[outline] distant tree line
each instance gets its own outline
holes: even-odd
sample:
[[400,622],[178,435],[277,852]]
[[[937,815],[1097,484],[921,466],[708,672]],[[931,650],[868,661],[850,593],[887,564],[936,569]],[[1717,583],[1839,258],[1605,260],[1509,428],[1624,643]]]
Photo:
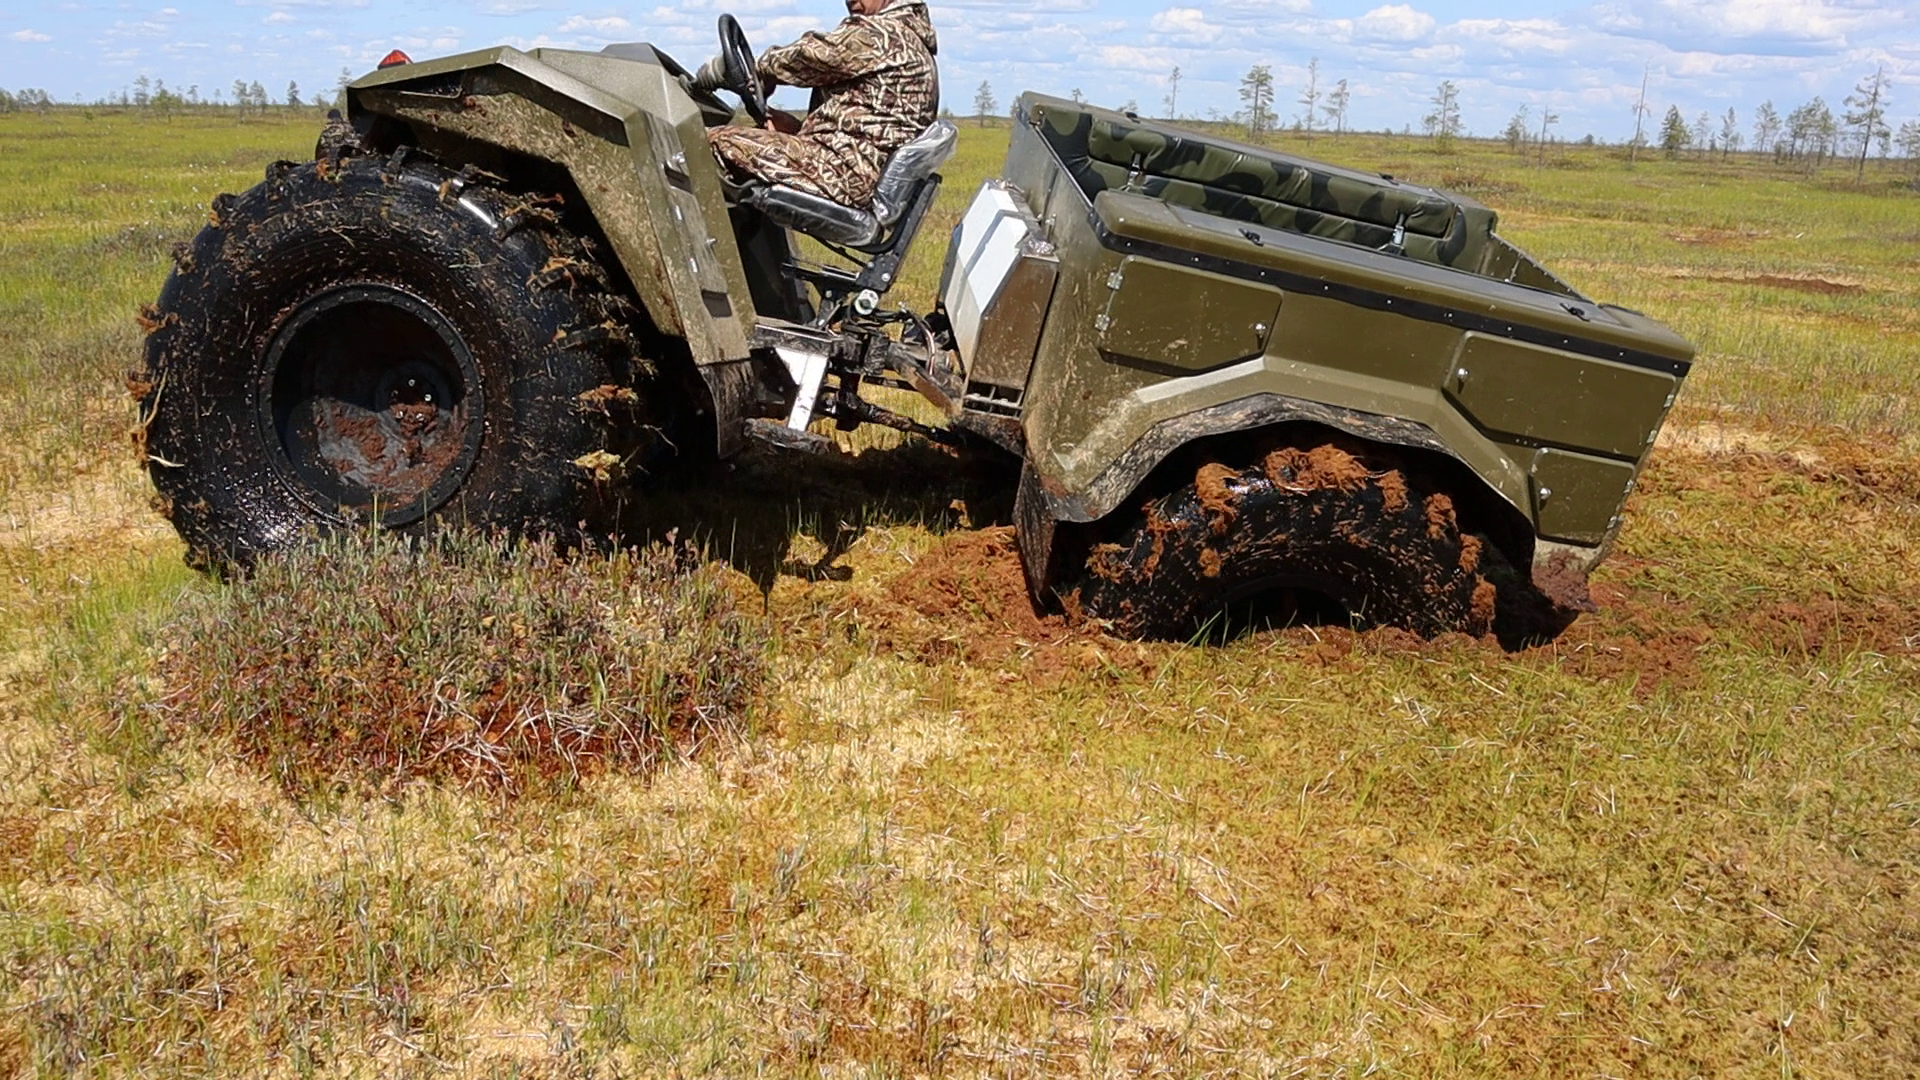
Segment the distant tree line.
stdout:
[[1732,106],[1719,118],[1702,111],[1690,124],[1677,105],[1669,107],[1658,131],[1658,146],[1669,159],[1691,152],[1702,157],[1717,155],[1724,158],[1749,145],[1754,153],[1773,156],[1777,161],[1803,165],[1809,173],[1831,160],[1847,160],[1854,165],[1857,177],[1863,177],[1867,159],[1876,149],[1883,160],[1897,150],[1905,157],[1920,165],[1920,121],[1909,120],[1894,128],[1889,119],[1889,81],[1883,68],[1878,68],[1854,87],[1838,115],[1819,95],[1782,116],[1771,100],[1762,103],[1752,116],[1750,145]]
[[[290,80],[283,92],[271,95],[259,80],[235,79],[229,88],[215,88],[205,96],[196,83],[183,88],[171,87],[164,80],[141,74],[132,83],[111,94],[88,102],[74,102],[90,106],[138,109],[166,115],[190,109],[216,108],[234,110],[241,116],[263,115],[275,108],[290,109],[336,107],[344,105],[345,89],[354,77],[350,69],[342,68],[332,94],[316,93],[306,97],[296,82]],[[27,111],[45,111],[57,104],[44,89],[23,89],[11,92],[0,88],[0,114]]]
[[46,111],[55,104],[46,91],[42,89],[25,88],[13,93],[0,88],[0,113],[9,113],[27,111]]
[[[1859,177],[1874,149],[1883,160],[1897,151],[1920,172],[1920,119],[1892,125],[1888,78],[1882,66],[1858,83],[1838,114],[1819,96],[1781,116],[1770,99],[1753,113],[1750,130],[1744,130],[1733,107],[1718,116],[1702,111],[1689,121],[1678,105],[1670,105],[1652,142],[1670,159],[1686,155],[1728,157],[1745,149],[1805,167],[1810,174],[1825,163],[1842,159],[1852,162]],[[332,93],[305,96],[292,80],[281,95],[271,97],[260,81],[238,80],[204,98],[197,84],[179,90],[143,74],[117,93],[88,104],[144,109],[164,115],[190,108],[216,107],[236,110],[242,116],[264,114],[272,108],[328,107],[342,104],[354,73],[343,67]],[[1289,128],[1310,138],[1317,132],[1345,134],[1351,90],[1346,77],[1327,84],[1317,58],[1310,59]],[[1256,63],[1239,81],[1242,108],[1227,118],[1210,109],[1209,121],[1235,123],[1253,139],[1281,128],[1272,66]],[[1521,105],[1500,135],[1516,154],[1535,154],[1543,164],[1559,115],[1547,106],[1534,115],[1529,105]],[[1450,79],[1437,85],[1420,129],[1442,147],[1464,134],[1459,87]],[[45,89],[25,88],[15,91],[0,90],[0,113],[48,110],[56,104]],[[1633,110],[1637,126],[1628,146],[1630,163],[1650,144],[1643,123],[1649,113],[1645,80]],[[997,99],[989,82],[983,80],[975,95],[976,116],[982,125],[997,112]],[[1178,120],[1182,69],[1176,65],[1166,78],[1165,112]],[[1591,146],[1598,141],[1590,133],[1579,141]],[[1137,112],[1138,103],[1129,100],[1124,111]],[[1073,89],[1074,101],[1086,100],[1078,88]]]
[[[1725,158],[1746,151],[1805,167],[1810,174],[1824,163],[1847,160],[1861,177],[1872,150],[1885,160],[1896,150],[1920,172],[1920,120],[1908,120],[1895,128],[1889,118],[1889,79],[1882,67],[1857,84],[1838,115],[1819,96],[1781,116],[1771,100],[1754,111],[1750,129],[1743,127],[1735,107],[1717,115],[1702,111],[1689,120],[1677,105],[1670,106],[1650,139],[1644,123],[1652,112],[1646,100],[1647,80],[1633,109],[1636,130],[1626,144],[1630,164],[1641,150],[1656,147],[1669,159],[1688,155]],[[1310,138],[1317,132],[1346,134],[1351,88],[1347,78],[1328,83],[1317,57],[1308,62],[1305,81],[1295,101],[1300,110],[1285,119],[1280,115],[1279,94],[1271,64],[1254,64],[1240,79],[1238,92],[1242,107],[1229,116],[1210,109],[1206,121],[1235,124],[1253,139],[1286,127]],[[1550,107],[1520,106],[1499,135],[1514,152],[1545,164],[1548,146],[1563,143],[1553,132],[1562,117]],[[1419,125],[1422,132],[1442,147],[1465,135],[1459,86],[1450,79],[1437,84]],[[1164,115],[1173,119],[1202,119],[1183,116],[1178,105],[1183,71],[1176,65],[1165,78]],[[996,113],[997,99],[989,82],[983,80],[975,95],[976,116],[983,125]],[[1591,133],[1577,141],[1589,147],[1600,143]],[[1137,112],[1137,101],[1128,101],[1123,111]],[[1078,87],[1071,92],[1075,101],[1086,100]]]

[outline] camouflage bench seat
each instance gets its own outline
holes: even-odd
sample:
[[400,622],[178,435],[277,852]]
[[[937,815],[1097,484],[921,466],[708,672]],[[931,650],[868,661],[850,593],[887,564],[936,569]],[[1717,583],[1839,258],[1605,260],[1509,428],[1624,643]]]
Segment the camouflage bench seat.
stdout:
[[1404,229],[1402,243],[1407,256],[1471,271],[1479,271],[1496,216],[1485,206],[1372,175],[1305,161],[1272,151],[1198,135],[1070,102],[1042,98],[1035,105],[1040,131],[1089,199],[1103,190],[1125,190],[1224,217],[1380,249],[1394,242],[1396,228]]

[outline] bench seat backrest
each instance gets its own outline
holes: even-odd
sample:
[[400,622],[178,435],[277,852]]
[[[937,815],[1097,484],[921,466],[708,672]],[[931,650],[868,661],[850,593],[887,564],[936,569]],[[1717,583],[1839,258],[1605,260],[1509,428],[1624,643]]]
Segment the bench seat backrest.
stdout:
[[1470,200],[1450,198],[1428,189],[1221,139],[1200,136],[1075,103],[1042,98],[1032,107],[1041,113],[1039,131],[1090,200],[1101,190],[1126,190],[1223,217],[1379,249],[1391,244],[1397,227],[1403,228],[1405,254],[1417,259],[1478,272],[1497,218],[1492,210]]

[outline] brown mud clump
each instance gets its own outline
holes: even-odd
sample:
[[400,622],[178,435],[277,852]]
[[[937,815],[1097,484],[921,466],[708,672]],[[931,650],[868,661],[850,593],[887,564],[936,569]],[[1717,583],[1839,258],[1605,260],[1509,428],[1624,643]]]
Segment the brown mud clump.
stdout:
[[1571,552],[1561,551],[1545,560],[1536,560],[1531,576],[1534,586],[1556,607],[1575,613],[1596,612],[1597,607],[1590,594],[1587,575],[1579,567]]
[[1373,475],[1353,454],[1333,444],[1322,444],[1305,451],[1292,447],[1285,447],[1269,452],[1263,464],[1268,477],[1275,485],[1297,492],[1324,490],[1354,492],[1364,487]]
[[[1567,551],[1558,553],[1546,560],[1536,561],[1527,577],[1498,555],[1488,559],[1484,545],[1475,537],[1462,537],[1462,567],[1467,569],[1468,541],[1472,541],[1476,563],[1486,579],[1485,584],[1494,589],[1492,630],[1502,647],[1512,652],[1544,645],[1558,640],[1581,615],[1599,610],[1589,595],[1586,575]],[[1474,599],[1477,612],[1482,596],[1477,590]]]
[[576,395],[584,409],[603,415],[609,415],[614,404],[631,407],[639,405],[639,397],[632,388],[613,384],[604,384]]
[[1210,578],[1218,578],[1222,571],[1224,563],[1223,556],[1216,550],[1211,548],[1201,549],[1198,558],[1203,575]]
[[862,623],[888,649],[933,660],[950,656],[985,663],[1004,661],[1017,649],[1066,640],[1074,634],[1065,617],[1038,615],[1030,599],[1012,527],[1000,526],[948,536],[909,567],[892,578],[878,607],[863,614]]
[[162,312],[154,303],[142,306],[136,314],[136,321],[145,335],[151,335],[166,326],[177,323],[179,319],[178,314],[171,312]]
[[1409,489],[1404,475],[1398,470],[1391,470],[1379,476],[1379,486],[1382,493],[1385,509],[1390,513],[1398,513],[1407,507],[1409,500]]
[[1231,484],[1240,478],[1236,470],[1216,462],[1209,462],[1198,469],[1195,479],[1197,496],[1208,517],[1210,528],[1215,536],[1223,535],[1238,516],[1238,497]]
[[1461,551],[1458,563],[1459,568],[1464,572],[1471,573],[1477,572],[1480,565],[1483,543],[1479,537],[1470,535],[1461,536]]
[[1490,628],[1494,625],[1497,613],[1497,605],[1498,589],[1490,582],[1482,580],[1476,585],[1471,598],[1471,623],[1477,628]]
[[1424,505],[1429,537],[1435,539],[1441,539],[1451,534],[1457,527],[1457,517],[1452,499],[1448,495],[1435,493],[1426,499]]

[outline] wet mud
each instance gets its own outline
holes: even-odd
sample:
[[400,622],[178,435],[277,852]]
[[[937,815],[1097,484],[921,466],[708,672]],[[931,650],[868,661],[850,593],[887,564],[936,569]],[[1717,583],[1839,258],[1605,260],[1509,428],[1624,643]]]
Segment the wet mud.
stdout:
[[460,457],[465,432],[459,411],[447,412],[425,403],[396,403],[383,412],[375,412],[340,403],[329,402],[314,405],[312,417],[322,457],[340,476],[383,499],[404,502],[419,498]]
[[1195,481],[1197,496],[1208,517],[1210,528],[1214,535],[1223,535],[1238,516],[1238,495],[1233,488],[1233,482],[1239,479],[1238,472],[1220,463],[1208,463],[1198,470]]
[[1040,614],[1030,600],[1012,526],[996,526],[947,536],[885,585],[883,602],[868,617],[865,628],[878,632],[889,650],[927,659],[953,658],[996,664],[1021,651],[1097,633],[1063,615]]
[[[1288,446],[1270,452],[1263,461],[1264,472],[1274,484],[1287,490],[1299,492],[1327,490],[1346,492],[1358,491],[1373,478],[1373,473],[1353,454],[1331,442],[1304,450]],[[1405,483],[1396,475],[1396,486],[1404,500]]]

